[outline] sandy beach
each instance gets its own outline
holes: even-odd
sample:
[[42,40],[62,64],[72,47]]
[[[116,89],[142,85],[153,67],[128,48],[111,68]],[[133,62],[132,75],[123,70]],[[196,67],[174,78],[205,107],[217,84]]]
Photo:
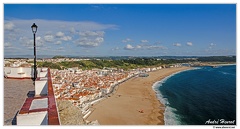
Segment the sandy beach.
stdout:
[[168,68],[159,70],[152,72],[150,72],[148,77],[136,77],[129,80],[119,85],[119,86],[115,94],[108,98],[93,106],[94,110],[91,114],[87,119],[88,121],[98,120],[100,125],[164,125],[164,105],[159,102],[153,89],[152,90],[152,85],[156,82],[176,72],[188,69],[193,69],[190,67],[182,67],[180,68]]

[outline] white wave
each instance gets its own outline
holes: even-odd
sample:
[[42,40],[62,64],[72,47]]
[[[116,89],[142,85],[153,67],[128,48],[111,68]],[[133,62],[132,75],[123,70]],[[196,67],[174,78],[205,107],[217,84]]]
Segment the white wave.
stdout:
[[173,112],[177,110],[176,109],[169,106],[169,102],[167,98],[164,98],[160,90],[159,89],[160,85],[161,87],[163,83],[172,76],[174,76],[172,75],[170,76],[169,76],[160,81],[156,82],[153,84],[153,88],[156,93],[156,95],[159,100],[162,104],[164,104],[165,107],[164,116],[165,125],[178,125],[181,123],[178,120],[177,115]]
[[231,73],[224,72],[220,72],[223,74],[229,74]]
[[162,85],[163,84],[170,78],[175,75],[186,71],[193,70],[202,69],[199,67],[195,67],[197,68],[186,70],[185,70],[178,72],[172,74],[159,81],[155,82],[152,87],[155,92],[158,99],[162,104],[164,104],[165,107],[164,116],[165,125],[177,125],[181,124],[181,123],[179,119],[179,115],[175,114],[174,111],[178,110],[169,106],[170,105],[168,99],[163,97],[163,96],[160,90],[159,89]]
[[221,67],[226,66],[232,66],[237,64],[221,64],[217,66],[223,66]]
[[219,72],[226,75],[236,75],[231,73],[226,72],[220,71]]
[[196,67],[192,70],[203,69],[203,67],[202,67]]
[[178,115],[173,112],[177,110],[176,109],[168,106],[165,108],[164,117],[165,125],[180,125],[181,123],[179,119],[179,115]]

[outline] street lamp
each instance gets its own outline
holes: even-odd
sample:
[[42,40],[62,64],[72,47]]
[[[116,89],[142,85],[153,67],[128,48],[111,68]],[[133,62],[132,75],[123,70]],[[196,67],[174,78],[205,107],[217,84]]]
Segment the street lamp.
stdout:
[[34,22],[32,26],[31,26],[34,38],[34,79],[33,77],[34,81],[35,81],[37,77],[37,73],[36,62],[36,46],[35,39],[35,35],[37,31],[38,26],[37,26]]

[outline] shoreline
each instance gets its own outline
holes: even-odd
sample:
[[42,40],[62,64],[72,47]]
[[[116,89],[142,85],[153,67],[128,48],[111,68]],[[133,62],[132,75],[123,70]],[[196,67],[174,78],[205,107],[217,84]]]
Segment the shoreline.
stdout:
[[236,62],[235,64],[233,63],[229,64],[217,64],[217,66],[227,66],[236,65]]
[[224,63],[220,62],[206,62],[208,63],[203,63],[203,66],[227,66],[236,65],[236,62],[228,62]]
[[166,68],[150,72],[148,77],[136,77],[132,78],[125,82],[119,85],[117,90],[111,97],[104,100],[100,102],[92,107],[94,109],[87,119],[89,121],[99,120],[98,121],[100,125],[164,125],[164,117],[165,107],[159,99],[155,90],[154,91],[154,86],[156,83],[173,74],[187,70],[193,69],[193,67],[181,67],[177,68]]
[[[167,103],[167,102],[163,97],[161,93],[158,89],[159,89],[160,86],[161,88],[162,83],[163,83],[173,76],[180,73],[187,71],[199,69],[196,67],[190,67],[189,69],[178,71],[174,73],[170,74],[172,75],[167,76],[164,78],[156,82],[152,85],[152,87],[156,94],[157,98],[160,102],[161,103],[164,105],[168,104]],[[169,124],[167,123],[166,122],[166,118],[165,116],[170,112],[166,112],[167,109],[168,111],[168,107],[165,107],[164,116],[164,124],[167,125]],[[176,122],[175,125],[178,125]]]

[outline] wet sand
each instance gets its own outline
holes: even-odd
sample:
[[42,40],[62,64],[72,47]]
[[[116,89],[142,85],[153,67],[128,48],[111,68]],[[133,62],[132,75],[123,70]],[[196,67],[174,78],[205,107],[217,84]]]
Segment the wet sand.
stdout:
[[88,121],[98,120],[100,125],[164,125],[164,105],[158,100],[154,91],[151,86],[156,82],[176,72],[188,69],[193,69],[190,67],[182,67],[180,68],[167,68],[159,70],[152,72],[150,72],[148,77],[136,77],[129,80],[119,85],[119,86],[115,94],[108,98],[93,106],[94,110],[91,114],[87,119]]

